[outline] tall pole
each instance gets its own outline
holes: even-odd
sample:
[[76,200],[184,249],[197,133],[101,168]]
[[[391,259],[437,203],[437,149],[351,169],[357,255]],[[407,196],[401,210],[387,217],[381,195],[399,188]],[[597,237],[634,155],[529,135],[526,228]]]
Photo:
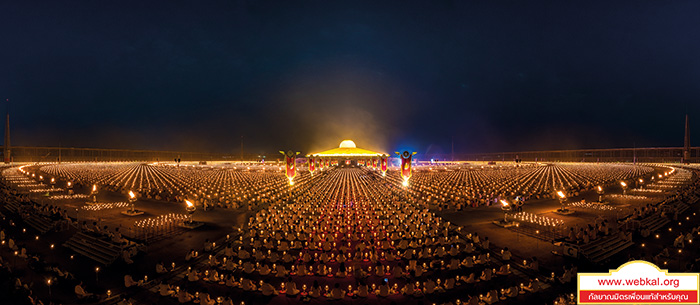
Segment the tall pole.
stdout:
[[6,115],[5,135],[4,140],[4,163],[9,164],[11,161],[10,134],[10,123],[9,118],[10,120],[9,111],[9,99],[6,99],[7,112]]
[[243,153],[244,155],[243,142],[244,137],[242,134],[241,139],[241,161],[243,161]]
[[689,163],[690,161],[690,144],[689,123],[689,118],[688,114],[686,114],[685,121],[685,132],[684,143],[683,162],[685,163]]
[[454,136],[452,136],[452,141],[451,145],[452,143],[451,157],[451,161],[454,161]]

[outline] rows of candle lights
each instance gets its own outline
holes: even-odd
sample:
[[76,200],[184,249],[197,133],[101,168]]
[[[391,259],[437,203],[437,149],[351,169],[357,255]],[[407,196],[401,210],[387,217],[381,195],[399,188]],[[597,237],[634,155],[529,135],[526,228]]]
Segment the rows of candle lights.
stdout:
[[515,213],[508,213],[508,218],[520,222],[524,222],[538,225],[546,227],[554,227],[561,226],[565,223],[563,220],[551,217],[539,215],[528,212],[519,212]]
[[55,192],[60,192],[64,190],[60,188],[50,188],[48,189],[33,189],[29,190],[29,192],[34,193],[38,193]]
[[44,184],[34,183],[21,183],[19,184],[12,185],[15,187],[18,188],[35,188],[42,187],[46,186]]
[[[21,185],[22,183],[33,184],[37,184],[35,181],[27,177],[22,175],[16,176],[9,176],[5,175],[5,181],[7,181],[17,185]],[[8,169],[6,170],[12,171],[12,169]]]
[[[339,191],[340,195],[337,193],[333,195],[335,199],[342,197],[343,200],[339,200],[337,201],[350,200],[358,200],[354,196],[359,193],[359,194],[366,195],[367,191],[360,191],[369,186],[361,184],[364,182],[358,183],[354,181],[355,185],[350,186],[350,195],[344,194],[343,191]],[[546,226],[550,225],[555,226],[563,224],[563,221],[556,219],[550,222],[546,221],[548,217],[533,215],[537,217],[530,217],[522,216],[523,220],[528,219],[533,220],[532,223],[537,223],[541,225]],[[333,225],[330,226],[312,225],[307,222],[305,226],[312,228],[314,233],[325,232],[333,229]],[[380,216],[388,216],[391,214],[376,214],[376,218],[373,214],[364,213],[360,213],[358,217],[353,219],[362,219],[362,216],[366,217],[366,219],[380,219]],[[154,218],[146,219],[152,221],[149,223],[144,221],[138,225],[137,221],[137,226],[139,225],[143,227],[150,226],[158,226],[158,217]],[[349,202],[346,201],[342,203],[338,203],[334,208],[331,204],[331,208],[323,210],[322,208],[321,212],[331,212],[340,207],[345,208],[350,207],[345,205]],[[159,219],[162,221],[160,225],[165,225],[165,223],[173,223],[168,221],[180,220],[184,220],[188,216],[181,214],[177,214],[183,216],[183,218],[173,217],[170,219]],[[358,208],[357,210],[365,212],[370,211],[373,209],[371,206],[356,203]],[[307,213],[315,213],[318,211],[309,210],[307,207],[304,211]],[[357,213],[354,214],[350,213],[345,215],[357,216]],[[276,222],[275,225],[282,225],[282,222]],[[373,227],[371,228],[379,230],[379,227]],[[420,283],[416,283],[417,289],[420,285]],[[285,210],[284,206],[280,207],[283,211]],[[286,218],[283,223],[288,224]],[[333,243],[333,248],[337,247],[335,243]],[[285,232],[284,236],[287,237],[287,233]],[[382,227],[383,231],[387,227]],[[331,257],[336,257],[333,253]],[[338,234],[336,233],[335,237],[337,238]],[[541,221],[541,223],[538,223],[537,220]],[[557,221],[561,221],[561,223],[557,223]],[[319,243],[319,247],[323,244]],[[350,285],[349,290],[352,290]],[[538,217],[543,217],[544,219]],[[350,227],[348,225],[348,230]],[[251,239],[251,244],[253,241]],[[280,287],[283,289],[285,287]],[[393,247],[393,240],[392,245]]]
[[573,202],[569,203],[569,206],[584,209],[596,210],[607,211],[613,211],[618,209],[612,206],[603,204],[593,203],[582,201],[575,201],[577,202]]
[[62,200],[81,199],[88,198],[89,196],[85,194],[76,194],[66,195],[63,194],[59,195],[53,195],[48,197],[49,199],[54,200]]
[[130,203],[126,202],[113,202],[109,203],[95,203],[90,205],[86,205],[81,207],[82,210],[93,211],[97,211],[110,209],[119,208],[124,208],[130,206]]
[[134,224],[134,226],[142,228],[154,228],[168,226],[175,224],[178,224],[188,219],[189,216],[185,214],[169,213],[170,214],[165,214],[136,221]]
[[663,193],[664,191],[664,190],[648,188],[636,188],[631,190],[631,191],[637,193]]
[[646,200],[650,198],[646,196],[637,195],[633,195],[615,194],[609,194],[605,195],[606,198],[617,199],[623,199],[642,200]]
[[[421,171],[419,165],[411,180],[409,191],[412,196],[425,202],[432,203],[458,202],[465,203],[477,202],[481,205],[488,201],[493,201],[498,198],[518,196],[550,196],[557,190],[565,190],[574,191],[592,188],[595,185],[602,185],[617,181],[646,175],[652,172],[653,168],[647,166],[573,163],[561,163],[557,164],[527,164],[523,166],[495,166],[479,167],[453,166],[445,171],[434,171],[429,169]],[[393,172],[389,177],[397,183],[401,182]]]
[[688,184],[688,181],[684,180],[682,181],[660,181],[649,186],[660,187],[666,187],[670,186],[673,187],[677,187],[682,186]]
[[[464,255],[473,251],[475,255],[467,254],[474,265],[483,266],[494,274],[499,271],[491,265],[508,270],[509,266],[489,259],[490,254],[476,249],[475,244],[468,241],[474,236],[467,234],[460,238],[458,234],[460,230],[420,205],[395,201],[399,191],[381,183],[371,183],[371,170],[363,168],[350,168],[341,170],[331,170],[311,188],[295,193],[295,204],[275,203],[257,213],[250,220],[245,233],[233,242],[232,255],[213,255],[204,270],[194,270],[210,283],[220,283],[224,280],[216,276],[220,270],[224,274],[240,270],[244,272],[243,283],[246,274],[275,277],[276,271],[281,264],[286,264],[285,277],[311,275],[336,279],[340,262],[346,261],[346,275],[341,275],[338,279],[352,277],[356,269],[373,276],[392,277],[391,271],[403,262],[405,266],[401,272],[410,276],[408,259],[412,256],[426,272],[438,272],[439,283],[454,282],[462,284],[458,278],[443,278],[437,270],[447,270],[448,265],[453,258],[461,262]],[[297,273],[297,267],[302,265],[306,268],[304,273]],[[277,287],[283,292],[286,288],[280,282]],[[398,285],[392,284],[394,293],[399,291]],[[368,249],[356,248],[363,243]],[[303,294],[307,291],[302,284],[301,290]],[[418,283],[416,287],[421,290],[423,284]],[[346,293],[354,293],[350,286]],[[382,263],[378,268],[373,262]],[[351,260],[360,264],[350,264]],[[268,269],[261,269],[265,264]]]
[[[280,166],[263,165],[253,166],[253,170],[242,170],[226,164],[213,166],[175,166],[165,163],[144,164],[134,163],[83,163],[79,164],[56,164],[43,166],[39,169],[50,175],[61,177],[68,180],[80,181],[84,183],[95,184],[112,191],[125,192],[132,190],[139,192],[141,198],[149,198],[180,203],[187,197],[198,204],[203,201],[225,205],[241,204],[247,202],[269,202],[288,195],[288,181],[282,172],[278,170]],[[293,182],[298,186],[312,177],[307,172],[300,172]]]
[[679,185],[665,184],[653,184],[648,186],[649,188],[667,190],[679,187],[677,186]]
[[[604,183],[617,179],[623,179],[648,173],[651,167],[626,165],[598,165],[567,163],[520,166],[477,167],[471,166],[466,169],[462,166],[455,170],[438,174],[432,172],[426,173],[424,178],[418,169],[412,180],[411,195],[429,202],[463,201],[472,200],[490,200],[502,195],[547,194],[556,189],[578,189],[594,184]],[[67,164],[43,166],[41,170],[53,175],[100,184],[111,185],[124,189],[135,189],[149,197],[149,191],[154,189],[178,197],[178,203],[184,197],[200,200],[221,201],[227,202],[249,200],[253,202],[274,199],[271,190],[288,184],[280,173],[275,171],[273,175],[257,183],[258,187],[251,192],[245,192],[251,185],[250,180],[241,175],[242,173],[230,167],[219,167],[209,166],[175,167],[169,164],[141,164],[127,163],[87,164]],[[245,184],[244,180],[249,180],[247,185],[232,192],[230,188]],[[266,168],[278,168],[278,166],[259,166],[261,173]],[[396,179],[398,175],[394,173],[388,175],[389,180]],[[294,180],[298,184],[303,177]]]

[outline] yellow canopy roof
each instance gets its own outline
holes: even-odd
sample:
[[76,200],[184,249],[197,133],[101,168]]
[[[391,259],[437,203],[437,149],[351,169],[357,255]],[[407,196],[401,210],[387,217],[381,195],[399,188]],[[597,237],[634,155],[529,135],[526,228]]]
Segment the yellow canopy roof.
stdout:
[[371,151],[365,149],[357,148],[355,144],[352,140],[345,140],[341,142],[340,147],[316,153],[310,154],[310,156],[331,157],[373,157],[385,155],[385,153]]

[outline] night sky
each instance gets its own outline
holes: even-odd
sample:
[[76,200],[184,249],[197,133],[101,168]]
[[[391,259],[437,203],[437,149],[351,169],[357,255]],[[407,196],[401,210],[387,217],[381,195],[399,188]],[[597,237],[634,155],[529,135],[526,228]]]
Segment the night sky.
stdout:
[[10,100],[13,145],[121,148],[239,153],[242,135],[246,152],[265,153],[294,149],[306,153],[334,147],[343,139],[351,138],[361,147],[391,152],[401,149],[413,149],[424,156],[449,152],[453,136],[456,153],[588,148],[683,146],[684,113],[691,115],[691,134],[696,147],[700,140],[700,1],[511,1],[397,1],[389,2],[274,1],[0,1],[0,98]]

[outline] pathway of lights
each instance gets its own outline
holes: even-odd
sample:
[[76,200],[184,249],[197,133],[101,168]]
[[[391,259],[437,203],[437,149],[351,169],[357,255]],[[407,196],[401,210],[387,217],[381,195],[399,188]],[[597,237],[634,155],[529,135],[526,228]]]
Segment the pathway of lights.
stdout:
[[190,217],[186,214],[170,213],[168,214],[161,215],[136,221],[135,220],[134,226],[140,228],[154,228],[165,227],[169,226],[176,225],[188,219]]
[[55,200],[64,200],[77,199],[81,199],[88,198],[88,195],[84,194],[73,194],[71,195],[53,195],[48,197],[48,199]]
[[63,189],[59,188],[50,188],[48,189],[35,189],[29,190],[29,192],[34,193],[38,193],[55,192],[59,192],[64,191]]
[[631,192],[640,193],[663,193],[664,191],[665,190],[655,189],[646,188],[642,189],[637,188],[633,189],[632,188]]
[[22,184],[18,184],[14,185],[15,187],[20,188],[31,188],[44,187],[44,185],[43,184],[29,183],[24,183]]
[[676,180],[666,179],[668,180],[663,180],[659,181],[656,183],[654,183],[660,185],[664,185],[679,186],[684,185],[688,183],[688,181],[684,179],[682,180]]
[[131,203],[125,202],[114,202],[110,203],[96,203],[89,205],[82,206],[80,209],[88,211],[97,211],[110,209],[121,208],[129,207]]
[[[539,164],[528,163],[522,167],[504,165],[470,166],[465,165],[446,167],[437,167],[433,165],[417,166],[408,191],[413,197],[429,203],[461,202],[478,201],[483,204],[487,201],[495,202],[497,198],[518,196],[537,195],[551,196],[554,191],[564,189],[568,191],[590,188],[596,185],[603,185],[614,182],[647,175],[654,171],[652,167],[639,165],[571,163]],[[387,174],[387,179],[398,184],[402,182],[396,172]]]
[[658,189],[667,190],[672,189],[678,187],[674,185],[664,184],[653,184],[648,186],[649,188]]
[[690,183],[693,175],[690,171],[683,169],[674,169],[663,176],[659,175],[660,180],[657,180],[652,183],[648,185],[648,188],[660,191],[664,191],[680,187],[686,185]]
[[29,183],[34,181],[30,179],[25,176],[21,175],[15,176],[8,176],[12,169],[7,169],[3,171],[7,174],[3,175],[5,176],[5,180],[14,183],[20,183],[25,182]]
[[646,200],[650,199],[650,198],[646,196],[636,195],[632,195],[614,194],[608,194],[603,196],[606,198],[613,199],[623,199],[642,200]]
[[546,227],[556,227],[561,226],[564,224],[563,220],[551,217],[543,216],[527,212],[518,212],[516,213],[509,213],[507,217],[512,220],[519,222],[522,222],[534,224]]
[[595,210],[608,211],[613,211],[618,209],[615,207],[603,204],[593,203],[581,201],[575,201],[577,202],[573,202],[569,203],[569,206],[572,207],[583,209]]
[[[86,184],[96,184],[109,190],[121,192],[131,190],[137,191],[142,198],[160,198],[167,201],[180,202],[185,198],[190,198],[198,203],[205,200],[213,204],[219,203],[226,204],[236,202],[269,202],[289,194],[288,181],[278,165],[252,165],[243,167],[226,164],[207,166],[175,166],[165,163],[161,164],[123,163],[80,163],[78,164],[56,164],[43,166],[39,169],[47,174],[60,177],[73,181],[80,181]],[[299,187],[312,179],[307,171],[300,171],[295,179],[295,187]]]

